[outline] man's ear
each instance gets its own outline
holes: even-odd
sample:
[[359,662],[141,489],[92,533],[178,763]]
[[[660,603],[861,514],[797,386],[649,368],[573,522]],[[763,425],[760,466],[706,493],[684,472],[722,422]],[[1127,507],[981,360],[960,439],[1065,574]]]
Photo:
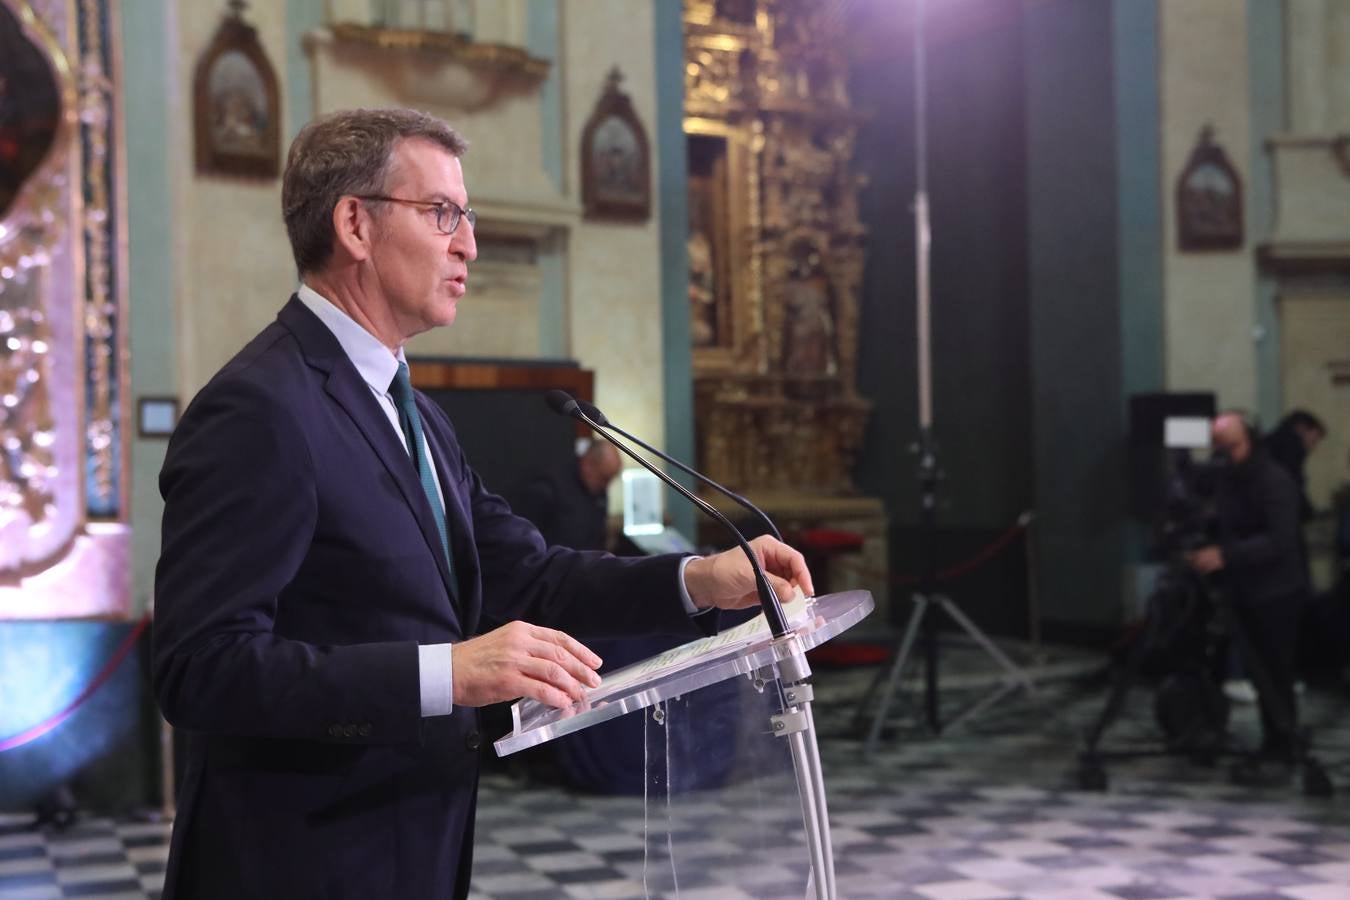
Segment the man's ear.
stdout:
[[343,196],[334,207],[332,220],[335,234],[334,249],[355,263],[369,258],[374,231],[374,222],[367,206],[356,197]]

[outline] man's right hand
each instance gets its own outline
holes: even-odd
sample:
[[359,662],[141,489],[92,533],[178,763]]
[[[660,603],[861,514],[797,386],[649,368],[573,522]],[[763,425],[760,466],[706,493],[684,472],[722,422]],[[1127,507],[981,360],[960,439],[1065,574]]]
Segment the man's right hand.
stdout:
[[596,671],[603,661],[582,644],[563,632],[518,621],[513,621],[484,635],[455,644],[452,653],[453,675],[453,701],[455,705],[475,707],[526,697],[557,708],[567,708],[584,697],[584,687],[597,687],[601,680]]
[[1225,564],[1222,548],[1216,545],[1202,547],[1187,554],[1186,559],[1191,568],[1201,574],[1210,574],[1224,568]]

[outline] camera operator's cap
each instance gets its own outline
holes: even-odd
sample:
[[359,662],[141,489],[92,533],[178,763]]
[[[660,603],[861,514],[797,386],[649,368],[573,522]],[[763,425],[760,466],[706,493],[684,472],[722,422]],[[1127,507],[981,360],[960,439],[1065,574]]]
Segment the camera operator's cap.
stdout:
[[1164,419],[1164,446],[1169,449],[1209,449],[1211,445],[1211,421],[1208,417],[1178,416]]

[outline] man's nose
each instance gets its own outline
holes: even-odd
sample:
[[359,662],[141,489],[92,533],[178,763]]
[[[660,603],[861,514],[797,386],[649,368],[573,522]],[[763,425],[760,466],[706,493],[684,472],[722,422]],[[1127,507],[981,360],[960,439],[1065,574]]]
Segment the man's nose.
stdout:
[[450,243],[450,252],[462,258],[467,262],[471,262],[476,259],[477,253],[475,228],[464,217],[455,230]]

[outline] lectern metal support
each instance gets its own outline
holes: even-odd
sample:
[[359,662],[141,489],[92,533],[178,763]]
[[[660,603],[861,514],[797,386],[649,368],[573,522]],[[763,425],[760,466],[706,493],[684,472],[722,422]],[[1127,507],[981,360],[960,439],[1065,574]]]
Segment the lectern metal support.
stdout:
[[820,761],[812,712],[813,688],[807,681],[811,673],[798,637],[792,633],[779,640],[785,645],[786,653],[777,665],[778,677],[783,690],[785,711],[770,718],[774,734],[788,740],[801,799],[804,826],[811,863],[812,883],[816,900],[836,900],[835,872],[822,767]]

